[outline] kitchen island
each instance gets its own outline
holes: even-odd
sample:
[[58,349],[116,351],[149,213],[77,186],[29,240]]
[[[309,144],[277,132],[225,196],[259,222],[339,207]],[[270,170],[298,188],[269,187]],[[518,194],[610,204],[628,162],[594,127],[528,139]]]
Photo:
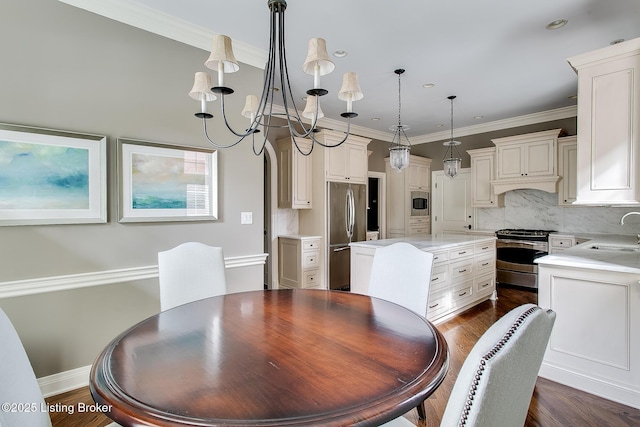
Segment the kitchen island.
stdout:
[[640,247],[635,236],[593,236],[591,240],[554,254],[538,259],[538,302],[541,307],[555,310],[557,316],[539,376],[636,408],[640,408]]
[[425,310],[427,318],[434,323],[440,323],[471,307],[490,298],[495,298],[495,266],[496,252],[494,235],[482,235],[447,233],[440,233],[431,235],[409,238],[399,238],[357,242],[351,243],[351,292],[367,294],[371,268],[376,249],[398,242],[407,242],[420,249],[434,254],[431,282],[424,286],[430,286],[429,301]]

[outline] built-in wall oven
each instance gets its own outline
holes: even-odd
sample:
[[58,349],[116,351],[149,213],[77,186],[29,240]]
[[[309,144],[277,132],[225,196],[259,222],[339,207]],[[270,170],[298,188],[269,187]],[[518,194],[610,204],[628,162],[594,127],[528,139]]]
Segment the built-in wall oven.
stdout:
[[497,239],[496,244],[497,251],[496,264],[496,280],[498,284],[511,285],[533,289],[537,289],[537,279],[538,267],[534,260],[548,254],[548,236],[551,231],[545,230],[503,229],[496,232]]
[[411,216],[429,216],[429,192],[421,191],[410,191],[411,201]]

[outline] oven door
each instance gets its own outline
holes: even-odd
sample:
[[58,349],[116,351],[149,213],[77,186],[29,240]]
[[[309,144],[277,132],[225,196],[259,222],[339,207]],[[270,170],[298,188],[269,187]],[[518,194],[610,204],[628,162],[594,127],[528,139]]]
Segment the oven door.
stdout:
[[496,243],[497,253],[496,267],[500,270],[506,270],[527,273],[532,273],[537,274],[537,265],[534,260],[548,254],[548,247],[546,242],[523,241],[498,239]]

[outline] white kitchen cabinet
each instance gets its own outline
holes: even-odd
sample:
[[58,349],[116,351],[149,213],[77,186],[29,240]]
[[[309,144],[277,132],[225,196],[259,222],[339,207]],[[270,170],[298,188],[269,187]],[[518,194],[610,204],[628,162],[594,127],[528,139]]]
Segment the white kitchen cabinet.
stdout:
[[496,179],[496,147],[471,150],[467,150],[471,160],[471,173],[472,207],[504,207],[504,194],[497,195],[493,191],[491,183]]
[[557,183],[559,179],[557,172],[557,141],[562,129],[555,129],[551,130],[495,139],[491,140],[496,146],[496,179],[491,182],[494,194],[501,194],[510,190],[526,188],[538,189],[553,193],[557,192]]
[[571,235],[561,235],[563,234],[557,235],[551,234],[549,237],[549,253],[551,254],[558,253],[570,248],[576,244],[576,238]]
[[[278,181],[278,208],[307,209],[312,209],[312,165],[311,156],[305,156],[298,151],[293,144],[291,138],[286,138],[277,141]],[[308,152],[312,146],[310,140],[297,139],[297,144],[304,152]]]
[[322,284],[320,278],[320,246],[321,238],[318,236],[279,236],[278,240],[279,248],[279,288],[300,289],[321,288]]
[[640,204],[640,106],[640,37],[591,52],[573,57],[568,60],[578,75],[577,160],[578,169],[577,182],[577,204],[592,205],[636,205]]
[[410,155],[409,166],[400,172],[390,167],[389,158],[385,158],[386,178],[386,200],[387,238],[416,235],[430,234],[430,216],[411,216],[411,191],[430,191],[430,179],[431,159],[418,156]]
[[577,136],[569,136],[558,139],[558,163],[560,179],[558,189],[558,206],[572,206],[576,200],[577,196]]
[[408,185],[410,190],[415,190],[430,191],[431,161],[431,159],[424,158],[416,156],[412,156],[408,169],[409,179]]
[[430,233],[430,221],[428,216],[423,216],[419,217],[413,216],[415,217],[409,217],[409,231],[408,236],[417,236],[426,235]]
[[[367,184],[368,165],[367,142],[347,141],[338,147],[325,150],[326,171],[325,180]],[[330,144],[336,144],[345,136],[342,134],[333,134],[325,133],[325,143]]]
[[640,409],[640,275],[636,273],[604,270],[574,266],[555,265],[550,262],[539,265],[538,283],[538,303],[542,308],[554,310],[557,315],[539,375],[550,380],[630,406]]
[[379,231],[367,231],[366,234],[366,239],[367,241],[378,240],[379,238]]

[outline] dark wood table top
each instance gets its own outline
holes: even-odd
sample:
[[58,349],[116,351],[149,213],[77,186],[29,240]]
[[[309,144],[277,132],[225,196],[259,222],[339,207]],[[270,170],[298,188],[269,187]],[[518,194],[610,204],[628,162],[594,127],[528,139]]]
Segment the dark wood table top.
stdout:
[[312,290],[275,290],[230,294],[190,303],[160,313],[136,325],[113,340],[95,361],[90,374],[90,389],[96,403],[112,406],[107,415],[122,425],[275,426],[308,425],[318,426],[377,425],[400,416],[415,407],[435,390],[444,378],[448,367],[448,349],[445,339],[428,321],[403,307],[378,299],[347,292]]

